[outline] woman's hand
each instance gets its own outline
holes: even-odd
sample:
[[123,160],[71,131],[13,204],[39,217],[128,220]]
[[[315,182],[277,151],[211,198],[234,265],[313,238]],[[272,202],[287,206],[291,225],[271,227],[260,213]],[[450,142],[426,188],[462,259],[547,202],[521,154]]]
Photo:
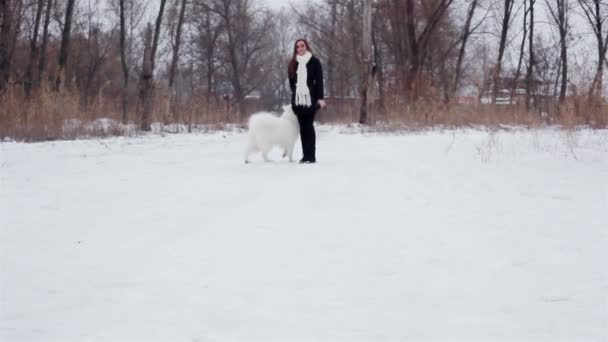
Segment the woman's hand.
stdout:
[[326,105],[325,101],[323,100],[318,100],[318,102],[320,106],[320,108],[324,108]]

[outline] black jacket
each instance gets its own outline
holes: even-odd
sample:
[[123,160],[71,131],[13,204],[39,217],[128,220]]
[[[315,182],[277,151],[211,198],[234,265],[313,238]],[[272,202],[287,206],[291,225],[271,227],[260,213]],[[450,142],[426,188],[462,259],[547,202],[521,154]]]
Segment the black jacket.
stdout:
[[[311,96],[311,101],[313,106],[316,106],[318,100],[324,99],[324,92],[323,73],[321,63],[318,58],[313,55],[310,59],[306,66],[307,70],[307,85],[309,89]],[[295,107],[295,95],[297,79],[297,74],[295,79],[289,76],[289,81],[292,94],[291,101]],[[299,64],[296,60],[296,71]]]

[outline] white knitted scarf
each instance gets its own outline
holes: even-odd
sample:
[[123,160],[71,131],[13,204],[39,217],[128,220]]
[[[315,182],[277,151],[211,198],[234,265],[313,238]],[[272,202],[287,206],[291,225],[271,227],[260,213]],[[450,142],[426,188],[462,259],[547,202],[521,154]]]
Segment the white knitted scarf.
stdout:
[[306,65],[309,61],[313,55],[308,51],[303,55],[297,55],[296,58],[298,64],[295,103],[297,105],[311,106],[311,100],[310,91],[307,85],[307,70]]

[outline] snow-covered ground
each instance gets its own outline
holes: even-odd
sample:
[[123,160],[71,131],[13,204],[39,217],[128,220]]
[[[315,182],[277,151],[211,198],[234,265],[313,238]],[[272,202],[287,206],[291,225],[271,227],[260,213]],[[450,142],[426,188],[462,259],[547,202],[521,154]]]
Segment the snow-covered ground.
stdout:
[[[402,134],[361,134],[357,129],[319,127],[317,165],[303,165],[286,161],[242,163],[245,135],[235,132],[24,144],[1,142],[0,235],[0,341],[392,341],[421,340],[608,341],[608,131],[579,130],[573,133],[550,129],[491,133],[477,130],[437,131]],[[270,157],[280,159],[277,150]]]

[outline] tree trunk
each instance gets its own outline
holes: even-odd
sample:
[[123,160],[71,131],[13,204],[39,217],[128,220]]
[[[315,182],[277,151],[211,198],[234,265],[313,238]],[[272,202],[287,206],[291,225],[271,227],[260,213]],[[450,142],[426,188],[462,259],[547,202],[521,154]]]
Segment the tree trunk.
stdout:
[[68,0],[67,5],[64,26],[62,34],[61,46],[60,51],[58,62],[58,67],[55,84],[55,91],[59,91],[63,89],[64,84],[65,80],[65,67],[67,63],[69,54],[69,47],[70,41],[72,20],[75,2],[75,0]]
[[381,113],[385,119],[386,114],[385,99],[384,75],[383,53],[378,43],[378,37],[380,29],[378,27],[379,22],[377,13],[372,19],[372,39],[374,62],[375,66],[371,68],[373,74],[377,74],[378,92],[378,105],[374,107],[375,115]]
[[33,73],[34,65],[38,58],[38,47],[37,42],[39,30],[40,23],[44,5],[44,0],[38,0],[37,5],[34,26],[34,30],[32,39],[30,47],[30,59],[28,63],[25,75],[25,91],[26,97],[29,97],[31,92],[33,80]]
[[176,30],[175,44],[173,50],[172,61],[169,74],[169,85],[170,90],[173,87],[178,64],[179,56],[179,52],[181,39],[182,27],[184,21],[186,4],[186,0],[181,0],[181,7]]
[[2,11],[2,21],[0,29],[0,90],[4,89],[5,86],[9,79],[10,73],[10,53],[9,53],[11,42],[11,31],[13,23],[12,23],[14,15],[13,16],[11,5],[11,0],[2,0],[2,7],[0,7]]
[[207,65],[206,81],[207,85],[206,95],[207,101],[207,112],[209,112],[212,94],[213,94],[213,90],[214,86],[213,87],[214,76],[215,70],[213,64],[213,52],[211,48],[209,48],[206,55]]
[[409,68],[407,78],[407,88],[412,103],[416,102],[419,92],[419,76],[420,71],[428,52],[428,45],[432,34],[453,0],[439,0],[432,14],[427,18],[427,22],[423,29],[421,34],[417,36],[416,32],[415,9],[414,0],[406,0],[405,4],[406,16],[406,21],[405,25],[407,33],[409,58]]
[[498,93],[499,83],[501,75],[502,63],[506,46],[508,33],[512,11],[514,4],[514,0],[505,0],[504,3],[503,19],[502,22],[501,33],[498,51],[498,55],[495,67],[493,79],[492,102],[494,104],[496,104]]
[[568,14],[569,8],[567,0],[545,0],[549,12],[558,30],[560,38],[560,67],[561,81],[559,95],[559,104],[564,104],[566,95],[568,79],[567,42],[567,39],[569,27],[568,20]]
[[170,108],[176,122],[178,121],[177,112],[175,107],[174,101],[176,101],[176,92],[174,88],[175,75],[177,71],[179,57],[180,41],[181,43],[182,26],[184,21],[186,5],[186,0],[181,0],[181,7],[178,21],[176,31],[175,44],[173,48],[173,52],[171,65],[169,75],[169,83],[168,85],[170,93]]
[[[516,71],[511,89],[510,100],[510,104],[513,104],[513,99],[516,94],[516,90],[518,87],[519,78],[521,74],[521,70],[523,59],[525,48],[527,38],[528,26],[527,19],[528,11],[526,7],[524,11],[523,26],[522,40],[521,42],[518,61]],[[527,0],[524,0],[524,6],[527,7]]]
[[407,47],[406,48],[407,39],[405,38],[404,27],[403,23],[405,15],[404,5],[402,0],[393,0],[389,5],[389,21],[392,34],[389,36],[392,37],[390,46],[395,59],[396,69],[396,88],[400,93],[405,91],[405,87],[407,75],[406,69],[407,65],[406,53]]
[[600,0],[594,0],[596,22],[598,45],[598,64],[597,71],[595,79],[596,86],[595,90],[596,96],[601,97],[603,90],[603,67],[604,61],[606,54],[606,42],[608,42],[608,37],[606,37],[606,41],[604,41],[603,34],[603,20],[600,8]]
[[163,16],[166,0],[161,0],[159,11],[156,21],[154,32],[154,39],[151,38],[152,32],[151,24],[148,25],[145,39],[147,48],[144,49],[144,59],[141,76],[141,83],[140,98],[143,104],[143,107],[141,117],[141,130],[146,131],[151,131],[151,121],[152,109],[154,101],[154,91],[153,76],[155,65],[155,55],[158,45]]
[[232,23],[230,17],[229,8],[226,8],[226,16],[224,17],[228,39],[228,45],[229,61],[231,68],[231,81],[233,88],[234,95],[234,99],[237,103],[239,112],[239,119],[244,118],[245,114],[245,109],[243,99],[243,91],[241,81],[241,77],[239,69],[239,62],[237,52],[237,43],[234,38],[232,30],[233,30]]
[[600,6],[602,0],[577,0],[588,22],[593,29],[596,38],[598,59],[596,71],[592,84],[589,90],[588,97],[590,98],[594,96],[594,95],[599,97],[602,95],[603,81],[603,66],[608,46],[608,35],[604,38],[603,25],[605,18],[602,14]]
[[361,49],[363,78],[362,76],[361,80],[360,93],[361,99],[360,116],[359,120],[360,124],[367,124],[369,107],[369,92],[372,82],[372,68],[373,64],[372,51],[372,0],[364,0],[363,6],[363,33]]
[[561,83],[560,87],[559,104],[563,104],[565,101],[567,91],[568,75],[568,68],[567,45],[567,33],[564,29],[564,31],[560,33],[561,61],[562,61],[561,74]]
[[469,6],[465,23],[463,30],[461,42],[456,64],[450,93],[449,96],[453,96],[456,92],[460,84],[461,73],[462,71],[462,66],[466,50],[466,46],[469,38],[471,34],[471,26],[472,20],[476,10],[478,4],[478,0],[473,0]]
[[126,49],[126,25],[125,21],[126,16],[125,9],[125,0],[119,0],[120,14],[120,53],[122,72],[123,79],[122,100],[122,121],[125,125],[128,121],[128,96],[129,74],[129,69],[127,64]]
[[525,101],[526,111],[529,112],[531,104],[531,97],[533,82],[533,70],[535,62],[533,41],[534,37],[534,10],[535,0],[530,0],[529,5],[530,22],[529,25],[530,29],[529,30],[529,60],[526,77],[526,94]]
[[164,13],[164,9],[166,4],[166,0],[161,0],[160,2],[160,6],[158,15],[156,21],[154,34],[154,38],[152,44],[151,57],[150,55],[151,59],[152,73],[154,71],[155,67],[155,57],[158,46],[163,15]]
[[140,83],[140,101],[143,107],[141,117],[141,130],[146,131],[150,131],[150,116],[152,104],[153,79],[152,52],[152,28],[151,24],[148,24],[145,33],[144,51],[143,60]]
[[328,57],[328,69],[327,76],[328,84],[329,96],[335,96],[334,74],[335,64],[334,60],[335,58],[335,37],[337,21],[337,0],[331,0],[331,10],[330,15],[331,25],[329,38]]
[[406,90],[411,101],[415,103],[416,97],[416,83],[419,67],[419,61],[418,40],[416,36],[416,29],[414,11],[414,0],[405,0],[406,21],[405,24],[407,34],[409,66],[408,68],[406,84]]
[[38,68],[38,72],[35,84],[38,86],[40,82],[45,76],[46,61],[46,57],[49,33],[49,26],[51,17],[51,13],[53,1],[52,0],[48,0],[45,13],[45,17],[43,29],[42,40],[39,58]]

